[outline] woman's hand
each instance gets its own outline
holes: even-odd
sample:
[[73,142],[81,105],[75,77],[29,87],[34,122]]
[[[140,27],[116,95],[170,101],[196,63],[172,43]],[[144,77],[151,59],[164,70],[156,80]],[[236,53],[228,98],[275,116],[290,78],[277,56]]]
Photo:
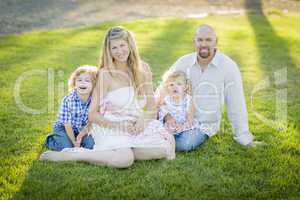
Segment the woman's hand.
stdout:
[[117,122],[119,123],[113,127],[119,131],[126,132],[126,133],[135,134],[135,130],[134,123],[133,121],[125,121],[121,122]]
[[145,125],[145,120],[143,116],[140,116],[137,120],[136,122],[135,120],[134,127],[134,131],[137,135],[138,134],[144,131]]

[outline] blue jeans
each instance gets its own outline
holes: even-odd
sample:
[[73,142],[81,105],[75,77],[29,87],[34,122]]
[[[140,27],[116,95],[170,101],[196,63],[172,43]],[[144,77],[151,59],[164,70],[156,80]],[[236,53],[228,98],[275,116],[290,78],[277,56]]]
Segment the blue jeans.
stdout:
[[[47,136],[45,143],[46,146],[50,149],[56,151],[60,151],[65,148],[69,148],[74,147],[73,143],[70,140],[66,132],[64,127],[55,127],[54,130],[53,134]],[[82,138],[81,147],[89,149],[93,149],[94,143],[94,141],[91,135],[89,135]],[[77,136],[78,134],[78,133],[74,135]]]
[[190,130],[184,131],[175,135],[176,147],[176,151],[190,151],[195,149],[203,143],[208,139],[208,136],[204,133],[200,131],[201,130],[195,128]]

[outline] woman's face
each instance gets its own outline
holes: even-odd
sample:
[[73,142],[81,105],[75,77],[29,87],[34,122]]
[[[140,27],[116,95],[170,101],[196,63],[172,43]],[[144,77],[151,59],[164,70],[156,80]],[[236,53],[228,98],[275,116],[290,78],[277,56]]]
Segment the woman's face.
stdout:
[[110,51],[113,59],[118,62],[127,62],[128,57],[130,52],[128,44],[125,40],[121,39],[110,40]]

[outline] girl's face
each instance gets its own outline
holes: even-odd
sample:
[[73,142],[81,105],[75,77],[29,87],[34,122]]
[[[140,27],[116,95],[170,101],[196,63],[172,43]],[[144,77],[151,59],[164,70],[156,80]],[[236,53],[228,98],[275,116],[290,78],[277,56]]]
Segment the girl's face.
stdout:
[[127,62],[128,57],[130,52],[128,43],[125,40],[121,39],[117,39],[115,40],[111,40],[110,43],[110,51],[112,56],[115,61],[120,62]]
[[81,95],[90,95],[91,92],[93,87],[92,78],[92,76],[88,73],[83,73],[76,77],[75,82],[75,88],[78,94]]
[[175,80],[171,80],[167,82],[167,90],[168,94],[174,96],[181,95],[185,94],[186,86],[185,79],[181,77],[176,78]]

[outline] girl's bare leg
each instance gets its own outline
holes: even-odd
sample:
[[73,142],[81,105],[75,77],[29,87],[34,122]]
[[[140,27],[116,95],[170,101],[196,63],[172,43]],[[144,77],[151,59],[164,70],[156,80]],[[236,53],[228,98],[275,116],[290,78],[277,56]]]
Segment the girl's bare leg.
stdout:
[[83,161],[94,164],[98,165],[109,166],[117,168],[127,168],[131,166],[133,164],[134,160],[134,156],[132,150],[129,148],[124,148],[122,149],[111,150],[105,151],[97,151],[75,152],[65,152],[49,151],[45,152],[40,156],[40,160],[62,161]]

